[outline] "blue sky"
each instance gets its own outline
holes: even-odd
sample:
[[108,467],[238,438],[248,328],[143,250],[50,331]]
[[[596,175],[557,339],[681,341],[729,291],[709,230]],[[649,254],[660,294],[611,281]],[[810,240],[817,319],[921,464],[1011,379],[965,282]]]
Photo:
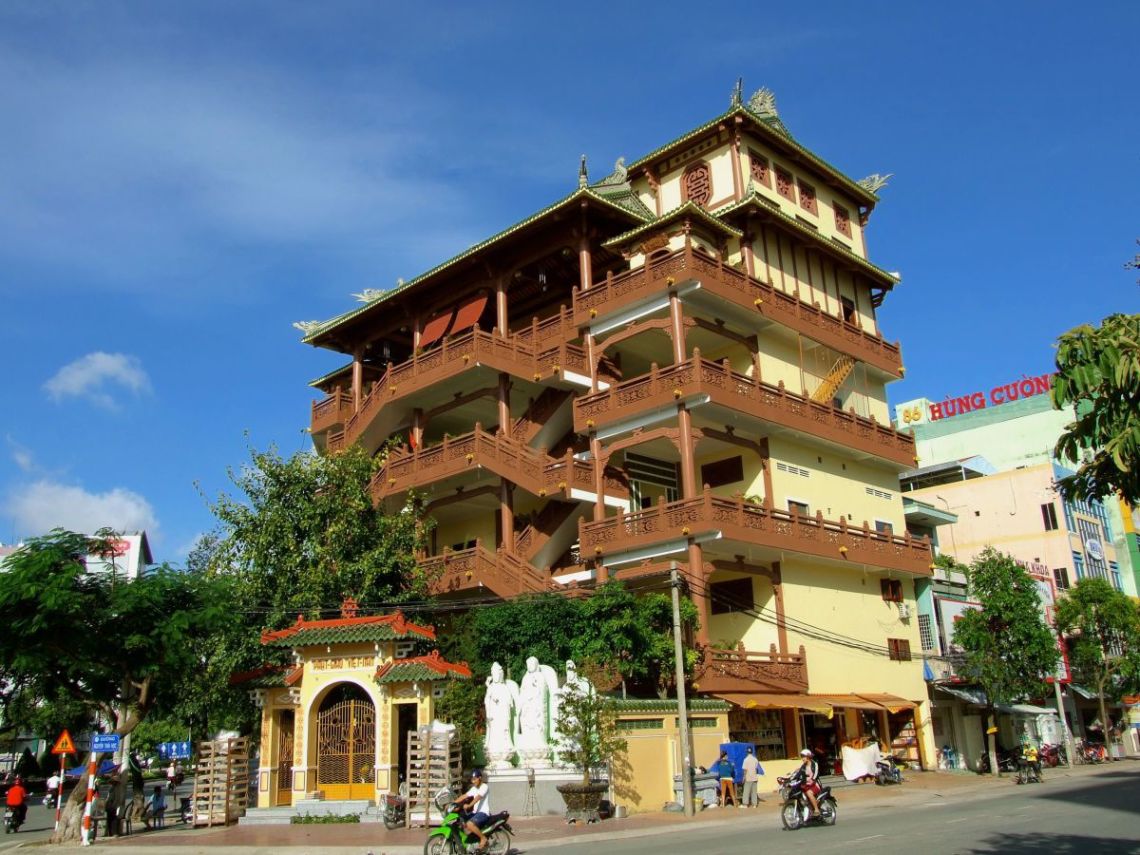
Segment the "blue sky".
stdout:
[[228,486],[226,470],[272,442],[287,454],[308,446],[309,380],[340,364],[341,357],[301,345],[292,321],[327,318],[354,305],[351,293],[409,278],[572,190],[581,152],[600,178],[621,154],[631,160],[725,110],[735,79],[775,90],[782,118],[800,141],[853,176],[893,172],[868,232],[872,260],[904,277],[880,313],[884,334],[902,342],[908,377],[890,388],[892,401],[965,393],[1050,369],[1057,334],[1115,311],[1140,311],[1136,274],[1122,269],[1140,235],[1140,114],[1137,109],[1139,5],[1133,3],[783,4],[558,4],[309,2],[7,2],[0,9],[0,355],[7,401],[0,419],[0,541],[9,542],[56,526],[149,528],[157,558],[178,562],[212,520],[203,497]]

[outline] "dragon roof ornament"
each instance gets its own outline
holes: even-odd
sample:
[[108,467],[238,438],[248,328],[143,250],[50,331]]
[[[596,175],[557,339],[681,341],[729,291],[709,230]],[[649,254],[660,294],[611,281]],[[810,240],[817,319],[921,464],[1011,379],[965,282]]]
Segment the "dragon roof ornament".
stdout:
[[580,166],[578,176],[578,186],[581,188],[587,187],[588,183],[587,156],[583,153],[580,160]]
[[302,321],[294,322],[292,326],[306,335],[306,336],[311,335],[321,328],[325,322],[314,320],[307,321]]
[[609,186],[620,186],[628,183],[628,170],[625,165],[625,156],[617,158],[615,164],[614,171],[593,186],[599,188]]
[[755,92],[750,96],[747,106],[750,111],[762,117],[778,118],[775,95],[773,91],[766,87],[762,87]]
[[893,177],[893,173],[882,174],[874,173],[855,182],[860,186],[872,193],[877,193],[888,184],[889,179]]

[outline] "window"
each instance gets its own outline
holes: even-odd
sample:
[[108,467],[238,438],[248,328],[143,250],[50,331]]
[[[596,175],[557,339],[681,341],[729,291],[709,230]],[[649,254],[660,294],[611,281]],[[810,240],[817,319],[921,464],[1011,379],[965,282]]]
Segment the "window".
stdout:
[[799,183],[799,201],[801,208],[814,215],[818,215],[818,208],[815,188],[801,180]]
[[855,303],[849,298],[845,297],[841,297],[841,306],[844,321],[851,324],[855,323]]
[[882,599],[887,602],[893,602],[898,603],[903,602],[903,597],[902,584],[900,580],[882,579],[881,584]]
[[1110,562],[1108,564],[1110,573],[1111,581],[1116,590],[1122,590],[1122,581],[1117,562]]
[[793,177],[791,173],[777,166],[776,171],[776,189],[778,194],[794,203],[796,201]]
[[1041,509],[1044,525],[1046,531],[1053,531],[1058,529],[1058,522],[1055,505],[1052,503],[1041,504]]
[[701,474],[702,484],[711,487],[716,487],[744,481],[744,473],[741,455],[730,458],[701,465]]
[[704,207],[709,201],[712,195],[711,176],[711,170],[708,164],[703,162],[699,162],[689,167],[684,173],[682,179],[682,190],[685,200],[692,201],[699,206]]
[[1058,591],[1062,591],[1067,590],[1070,586],[1069,577],[1067,568],[1054,568],[1053,571],[1055,586]]
[[622,731],[649,730],[663,730],[664,726],[664,718],[652,718],[650,719],[620,719],[615,722],[617,730]]
[[836,231],[845,236],[851,239],[852,235],[849,210],[835,203],[834,208],[835,225]]
[[889,535],[893,535],[893,524],[888,521],[875,519],[875,530],[880,533]]
[[911,661],[910,641],[906,639],[894,639],[888,638],[887,643],[890,661]]
[[712,583],[709,587],[711,614],[724,614],[751,610],[754,605],[753,589],[751,577],[733,580]]
[[1079,553],[1074,552],[1073,555],[1075,574],[1076,574],[1077,582],[1085,577],[1083,556]]
[[805,517],[810,515],[809,506],[807,503],[789,499],[787,501],[789,512]]
[[918,617],[918,623],[921,646],[924,651],[935,651],[933,630],[931,620],[931,615],[927,614],[920,614]]
[[749,152],[750,170],[752,181],[757,184],[761,184],[767,187],[771,188],[771,181],[769,164],[767,158],[755,151],[750,149]]

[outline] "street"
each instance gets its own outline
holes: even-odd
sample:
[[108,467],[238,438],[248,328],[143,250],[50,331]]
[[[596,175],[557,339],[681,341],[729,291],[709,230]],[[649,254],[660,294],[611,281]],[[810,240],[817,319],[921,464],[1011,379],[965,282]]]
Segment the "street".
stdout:
[[[1048,780],[1041,785],[1015,786],[981,795],[974,793],[953,798],[930,797],[903,807],[897,804],[861,804],[844,811],[843,790],[838,790],[839,820],[833,828],[815,826],[795,832],[784,831],[775,812],[748,814],[733,822],[671,834],[666,846],[660,836],[605,841],[605,851],[633,855],[666,852],[700,851],[703,855],[737,855],[742,852],[794,847],[817,853],[921,852],[926,855],[938,853],[1140,853],[1140,770],[1122,769],[1088,778]],[[560,855],[597,855],[598,842],[528,847],[518,838],[519,853],[557,846]]]

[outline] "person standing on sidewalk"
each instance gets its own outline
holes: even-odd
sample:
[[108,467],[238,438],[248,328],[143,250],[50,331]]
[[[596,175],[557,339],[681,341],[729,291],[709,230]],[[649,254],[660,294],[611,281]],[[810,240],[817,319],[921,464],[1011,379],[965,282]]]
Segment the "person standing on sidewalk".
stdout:
[[750,746],[742,763],[744,792],[741,807],[757,807],[761,801],[757,791],[759,774],[763,774],[760,764],[752,748]]
[[719,800],[721,807],[727,807],[730,797],[734,806],[739,806],[740,803],[735,790],[735,769],[733,763],[728,757],[727,752],[722,751],[719,760],[715,766],[720,784]]

